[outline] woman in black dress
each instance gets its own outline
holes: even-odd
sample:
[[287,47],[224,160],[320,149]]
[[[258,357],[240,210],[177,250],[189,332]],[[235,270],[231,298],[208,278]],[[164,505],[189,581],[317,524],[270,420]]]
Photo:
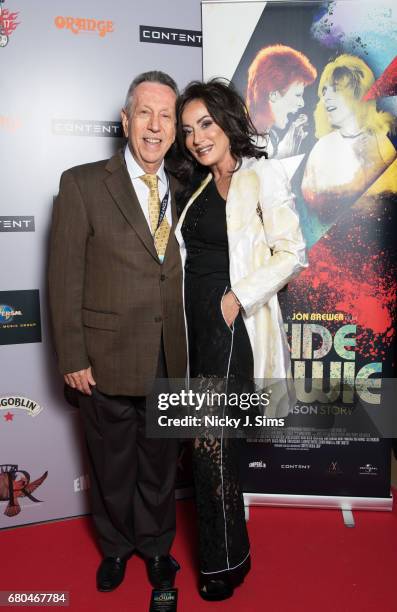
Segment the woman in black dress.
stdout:
[[[252,142],[257,135],[241,98],[233,88],[218,80],[207,83],[193,82],[184,91],[178,103],[178,139],[186,158],[185,166],[188,172],[201,172],[204,179],[185,207],[176,230],[184,266],[184,295],[190,375],[195,390],[231,394],[253,389],[254,377],[288,376],[289,356],[278,307],[276,292],[304,265],[304,245],[285,176],[281,173],[276,160],[267,162],[265,153]],[[239,479],[239,455],[241,441],[222,428],[215,430],[206,429],[193,440],[193,463],[199,531],[200,595],[207,600],[226,599],[243,580],[250,568],[249,543],[245,520],[243,499]],[[267,347],[274,352],[271,359],[262,356]],[[230,414],[228,405],[222,407],[218,416]],[[272,339],[267,344],[261,337],[268,332]],[[271,182],[278,196],[273,197]]]

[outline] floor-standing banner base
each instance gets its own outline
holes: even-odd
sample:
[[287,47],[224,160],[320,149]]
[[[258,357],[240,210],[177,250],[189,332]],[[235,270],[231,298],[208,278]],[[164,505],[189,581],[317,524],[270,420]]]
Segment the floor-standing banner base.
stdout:
[[314,508],[348,510],[368,510],[391,511],[393,506],[393,498],[391,494],[389,498],[363,497],[356,497],[301,495],[277,494],[260,494],[244,493],[244,502],[246,506],[255,505],[289,507]]

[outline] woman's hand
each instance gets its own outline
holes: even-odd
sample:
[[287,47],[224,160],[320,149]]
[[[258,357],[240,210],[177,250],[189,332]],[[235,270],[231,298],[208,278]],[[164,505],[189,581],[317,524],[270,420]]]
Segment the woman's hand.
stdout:
[[236,297],[232,291],[230,291],[224,295],[221,301],[221,311],[224,319],[226,323],[229,327],[233,324],[235,320],[238,315],[240,309],[240,305]]

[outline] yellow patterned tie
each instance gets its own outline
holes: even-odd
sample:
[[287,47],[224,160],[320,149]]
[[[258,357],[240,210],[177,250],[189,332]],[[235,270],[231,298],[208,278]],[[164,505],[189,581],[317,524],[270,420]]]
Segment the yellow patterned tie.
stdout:
[[161,223],[158,228],[159,215],[160,213],[160,199],[158,189],[158,177],[154,174],[146,174],[140,177],[142,181],[146,184],[149,189],[149,198],[148,200],[149,216],[151,231],[154,237],[154,243],[159,258],[162,263],[165,253],[170,232],[170,227],[165,214]]

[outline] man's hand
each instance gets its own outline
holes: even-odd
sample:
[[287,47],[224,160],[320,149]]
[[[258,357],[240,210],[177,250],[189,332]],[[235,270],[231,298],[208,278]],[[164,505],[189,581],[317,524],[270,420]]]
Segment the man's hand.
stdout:
[[92,395],[90,385],[95,387],[96,383],[93,377],[91,367],[87,368],[76,372],[70,373],[64,375],[64,379],[67,385],[74,389],[78,390],[82,393],[88,395]]
[[238,314],[240,309],[240,306],[233,292],[229,291],[222,299],[221,304],[221,309],[223,317],[226,323],[229,327],[232,325]]

